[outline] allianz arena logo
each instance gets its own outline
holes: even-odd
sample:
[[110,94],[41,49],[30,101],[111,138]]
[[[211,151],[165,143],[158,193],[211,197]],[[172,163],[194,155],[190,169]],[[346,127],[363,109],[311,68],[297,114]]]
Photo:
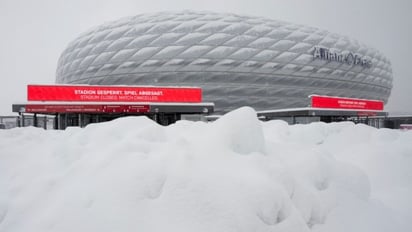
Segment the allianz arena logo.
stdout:
[[372,66],[372,62],[370,58],[365,56],[362,56],[359,54],[354,53],[350,52],[342,52],[327,48],[319,46],[315,46],[314,48],[313,57],[316,58],[330,61],[334,61],[342,63],[345,63],[349,65],[359,65],[366,68],[370,68]]

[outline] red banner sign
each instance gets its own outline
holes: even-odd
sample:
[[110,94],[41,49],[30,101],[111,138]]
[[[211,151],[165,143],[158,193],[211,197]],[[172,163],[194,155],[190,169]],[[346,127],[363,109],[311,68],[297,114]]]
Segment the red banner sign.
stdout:
[[150,105],[62,105],[52,104],[42,105],[30,104],[26,105],[25,112],[30,113],[147,113],[150,109]]
[[384,105],[383,101],[348,98],[331,97],[325,96],[319,96],[313,95],[315,96],[311,96],[311,106],[317,108],[326,108],[343,109],[366,110],[382,110],[384,109]]
[[198,103],[202,101],[202,92],[201,88],[187,87],[154,87],[118,86],[101,86],[75,85],[71,86],[65,85],[28,85],[27,94],[28,101],[78,101],[101,102],[175,102]]
[[400,124],[400,125],[399,129],[408,130],[412,130],[412,124]]

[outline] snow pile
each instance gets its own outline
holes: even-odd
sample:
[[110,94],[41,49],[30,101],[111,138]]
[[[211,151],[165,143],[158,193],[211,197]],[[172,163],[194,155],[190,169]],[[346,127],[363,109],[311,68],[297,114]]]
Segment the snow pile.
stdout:
[[64,131],[46,131],[36,128],[21,128],[0,131],[0,231],[180,231],[220,231],[224,232],[277,231],[321,231],[348,232],[411,231],[412,227],[406,223],[412,216],[412,207],[408,199],[412,194],[412,132],[378,129],[350,123],[296,125],[291,127],[282,121],[261,122],[257,120],[255,112],[249,108],[241,108],[226,115],[214,123],[180,121],[165,128],[144,117],[129,117],[106,123],[91,125],[83,129],[71,128]]

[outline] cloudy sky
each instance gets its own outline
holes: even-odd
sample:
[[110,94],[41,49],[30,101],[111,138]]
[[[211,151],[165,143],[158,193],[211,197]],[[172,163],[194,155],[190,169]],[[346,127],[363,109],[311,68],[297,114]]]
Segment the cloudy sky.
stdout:
[[354,38],[381,51],[391,60],[394,77],[394,87],[386,109],[394,114],[402,112],[412,113],[412,37],[411,27],[412,23],[412,1],[407,0],[229,0],[88,0],[0,0],[0,115],[12,115],[10,106],[14,103],[24,102],[26,97],[26,85],[31,83],[42,84],[50,84],[54,83],[57,61],[61,53],[70,41],[89,28],[100,24],[126,16],[130,16],[142,13],[175,10],[200,10],[235,13],[272,18],[317,27]]

